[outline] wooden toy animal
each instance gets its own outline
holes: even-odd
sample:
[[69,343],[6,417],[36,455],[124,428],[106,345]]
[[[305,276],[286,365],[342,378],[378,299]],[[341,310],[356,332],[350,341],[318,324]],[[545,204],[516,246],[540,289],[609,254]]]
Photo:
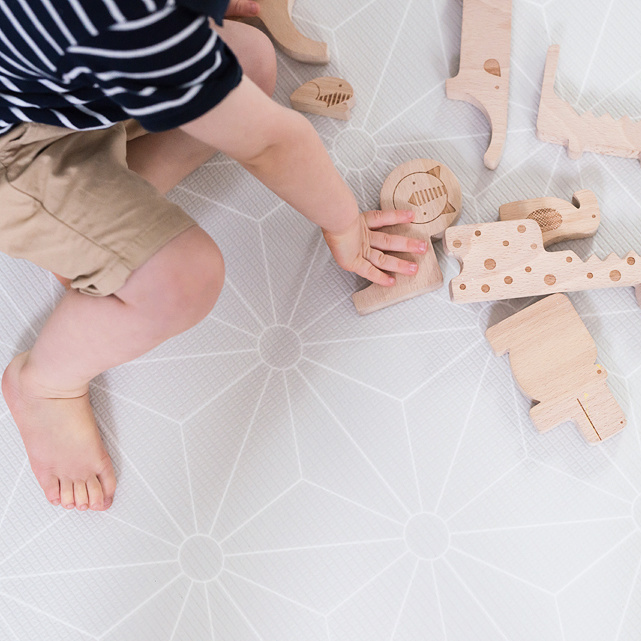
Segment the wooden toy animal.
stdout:
[[609,114],[598,117],[589,112],[579,115],[573,107],[555,94],[554,85],[560,50],[559,45],[553,45],[548,48],[541,96],[537,121],[537,136],[540,140],[568,147],[568,155],[573,159],[579,159],[584,151],[589,151],[602,154],[634,158],[639,158],[641,154],[641,122],[634,122],[626,116],[617,121]]
[[358,313],[364,315],[437,289],[443,285],[443,277],[432,244],[432,238],[441,238],[445,230],[459,218],[461,209],[461,189],[457,179],[449,168],[436,160],[418,159],[407,162],[393,170],[384,183],[381,191],[380,202],[382,209],[414,210],[415,216],[413,223],[391,226],[383,229],[387,232],[425,240],[428,247],[426,254],[389,253],[418,264],[418,272],[413,277],[397,273],[395,286],[385,287],[374,284],[352,295]]
[[601,218],[597,200],[595,194],[589,190],[581,190],[574,193],[572,203],[556,198],[546,197],[508,203],[500,206],[499,211],[500,220],[512,220],[531,219],[536,221],[541,228],[543,236],[543,243],[545,247],[563,241],[591,237],[597,232]]
[[547,252],[544,247],[541,228],[535,220],[527,219],[459,226],[447,230],[444,245],[446,253],[455,256],[462,265],[461,274],[450,282],[450,298],[457,303],[485,301],[543,295],[553,293],[593,289],[632,286],[636,287],[637,301],[641,306],[641,257],[632,251],[622,258],[612,254],[603,260],[593,255],[585,263],[574,252],[568,251]]
[[544,299],[490,328],[486,335],[496,355],[500,356],[508,352],[514,376],[523,393],[536,402],[529,414],[539,432],[547,431],[566,421],[573,421],[589,444],[596,444],[612,436],[624,428],[626,424],[625,415],[613,396],[606,382],[607,372],[601,365],[596,364],[597,350],[594,341],[568,298],[562,294],[555,294]]
[[490,144],[484,156],[484,165],[490,169],[496,169],[502,156],[507,130],[508,96],[509,88],[511,23],[512,0],[463,0],[463,8],[460,65],[458,75],[446,81],[446,94],[448,98],[469,102],[482,111],[490,125],[491,133]]
[[351,116],[351,109],[355,104],[354,90],[348,82],[340,78],[328,77],[319,77],[304,84],[291,94],[290,101],[293,109],[300,111],[345,120],[349,120]]
[[282,51],[293,59],[310,64],[327,64],[330,59],[327,43],[317,42],[306,37],[299,32],[292,21],[292,11],[295,0],[258,0],[260,7],[260,13],[256,19],[243,19],[244,22],[253,23],[257,21],[262,24]]

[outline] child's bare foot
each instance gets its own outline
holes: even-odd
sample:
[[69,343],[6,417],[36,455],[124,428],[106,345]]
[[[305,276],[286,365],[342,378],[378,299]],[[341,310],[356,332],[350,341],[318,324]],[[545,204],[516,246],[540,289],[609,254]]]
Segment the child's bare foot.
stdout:
[[116,485],[116,480],[111,461],[102,443],[89,401],[88,389],[70,393],[68,397],[60,398],[60,393],[52,394],[30,381],[24,367],[28,358],[28,352],[16,356],[5,370],[2,380],[2,392],[19,429],[27,451],[32,469],[48,500],[54,505],[61,505],[69,510],[75,507],[81,510],[105,510],[111,505]]

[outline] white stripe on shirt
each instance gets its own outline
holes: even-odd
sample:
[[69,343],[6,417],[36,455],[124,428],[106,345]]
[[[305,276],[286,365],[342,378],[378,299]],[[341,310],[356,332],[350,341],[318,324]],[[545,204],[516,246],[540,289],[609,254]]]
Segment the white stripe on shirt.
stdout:
[[126,22],[126,19],[115,2],[112,0],[102,0],[103,3],[108,10],[113,19],[118,23]]
[[[0,9],[2,9],[13,26],[23,39],[32,49],[36,54],[45,64],[50,70],[55,71],[56,67],[45,55],[23,28],[18,21],[13,13],[9,9],[3,0],[0,0]],[[17,53],[16,49],[11,45],[12,50]],[[34,66],[34,70],[38,68]]]
[[45,7],[49,13],[52,19],[61,32],[70,44],[76,44],[78,43],[62,20],[60,16],[51,3],[50,0],[40,0]]
[[190,100],[202,90],[203,86],[201,85],[191,89],[180,98],[149,106],[144,108],[134,109],[126,109],[127,113],[132,116],[139,117],[148,115],[160,112],[170,108],[177,107],[189,102]]
[[81,22],[90,35],[97,36],[99,32],[93,24],[82,7],[77,0],[68,0],[69,3],[74,10],[78,18]]
[[102,49],[79,46],[73,46],[68,49],[74,53],[82,53],[87,55],[98,56],[121,59],[128,59],[149,56],[165,51],[185,40],[205,22],[207,18],[203,16],[193,22],[179,33],[163,42],[153,46],[140,49],[135,49],[124,51],[116,51],[112,49]]
[[167,7],[161,11],[140,19],[128,21],[113,25],[110,30],[113,31],[123,31],[134,30],[146,27],[161,21],[176,11],[174,7]]
[[41,35],[59,55],[63,55],[64,51],[46,30],[29,6],[24,0],[18,0],[25,14],[28,15],[32,23]]

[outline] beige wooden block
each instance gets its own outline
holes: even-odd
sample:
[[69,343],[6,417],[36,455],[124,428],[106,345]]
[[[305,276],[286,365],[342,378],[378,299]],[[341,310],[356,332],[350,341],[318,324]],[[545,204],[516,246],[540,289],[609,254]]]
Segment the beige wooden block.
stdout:
[[382,209],[411,210],[415,212],[414,223],[390,226],[381,230],[393,234],[397,234],[426,241],[429,250],[424,254],[413,254],[397,252],[388,253],[418,263],[418,272],[413,276],[395,273],[396,283],[391,287],[384,287],[375,283],[352,295],[358,313],[364,315],[437,289],[442,286],[443,278],[432,244],[432,238],[440,239],[447,228],[459,218],[461,210],[461,190],[458,180],[447,166],[435,160],[427,159],[417,159],[405,163],[394,170],[385,181],[381,190],[380,203]]
[[456,303],[465,303],[544,295],[553,293],[603,288],[636,286],[638,302],[641,306],[641,257],[632,251],[622,258],[612,254],[603,260],[593,255],[585,263],[572,251],[546,251],[543,245],[542,231],[536,221],[529,219],[459,226],[447,230],[444,245],[446,253],[456,257],[462,265],[461,274],[450,282],[450,297]]
[[589,190],[581,190],[574,193],[572,203],[556,198],[546,197],[508,203],[500,206],[499,211],[500,220],[512,220],[531,219],[536,221],[541,228],[543,235],[543,242],[545,247],[562,241],[579,239],[593,236],[597,232],[601,218],[597,200],[595,194]]
[[340,78],[328,77],[319,77],[304,84],[291,94],[290,99],[291,105],[295,110],[344,120],[349,120],[351,116],[351,109],[355,104],[354,90],[348,82]]
[[469,102],[482,111],[489,123],[491,131],[491,138],[489,146],[484,156],[484,165],[490,169],[496,169],[502,156],[507,130],[508,98],[509,86],[512,0],[463,0],[463,7],[460,64],[459,71],[455,77],[446,81],[447,98]]
[[591,336],[568,298],[562,294],[555,294],[542,300],[488,329],[486,335],[496,355],[501,356],[508,352],[514,377],[524,394],[538,403],[530,410],[530,416],[539,432],[545,432],[564,422],[573,421],[589,443],[596,444],[612,436],[624,428],[626,424],[625,415],[613,396],[606,382],[607,372],[597,361],[597,348]]
[[540,140],[566,146],[570,157],[574,159],[579,159],[584,151],[624,157],[639,158],[641,154],[641,122],[634,122],[626,116],[616,121],[609,113],[598,117],[588,111],[580,116],[571,105],[557,96],[554,90],[554,85],[560,49],[559,45],[553,45],[548,48],[537,122],[537,136]]
[[327,64],[330,58],[327,44],[309,39],[298,31],[292,20],[292,11],[295,0],[258,0],[260,7],[260,12],[257,18],[242,21],[252,24],[258,22],[262,24],[271,36],[278,47],[291,58],[308,64]]

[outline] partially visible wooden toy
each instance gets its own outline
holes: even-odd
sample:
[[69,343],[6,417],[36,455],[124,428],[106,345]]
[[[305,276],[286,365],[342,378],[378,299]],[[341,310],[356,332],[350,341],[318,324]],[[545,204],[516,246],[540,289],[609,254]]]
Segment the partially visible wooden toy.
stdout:
[[491,141],[484,157],[485,167],[496,170],[503,152],[507,129],[510,58],[511,24],[512,0],[463,0],[463,6],[460,67],[457,76],[446,81],[447,98],[469,102],[482,111],[491,126]]
[[545,247],[563,241],[591,237],[597,232],[601,218],[597,200],[595,194],[589,190],[580,190],[573,194],[572,203],[557,198],[547,197],[513,202],[502,205],[499,209],[500,220],[512,220],[531,219],[536,221],[541,228],[543,235],[543,242]]
[[617,121],[609,114],[597,117],[589,111],[580,116],[571,105],[557,96],[554,90],[554,84],[560,50],[559,45],[553,45],[548,48],[541,96],[537,121],[537,137],[543,141],[567,146],[569,158],[578,159],[586,151],[609,155],[634,158],[639,158],[641,154],[641,122],[634,122],[626,116]]
[[568,298],[560,293],[546,298],[488,329],[486,335],[496,355],[501,356],[508,352],[513,373],[520,388],[529,398],[538,402],[530,411],[531,420],[540,432],[545,432],[567,421],[574,421],[585,439],[593,445],[613,436],[627,425],[625,415],[613,396],[606,382],[607,372],[601,365],[596,364],[597,350],[594,341]]
[[602,260],[593,255],[585,263],[572,251],[547,252],[544,248],[541,229],[535,221],[528,219],[459,226],[447,230],[444,245],[446,253],[455,256],[462,265],[461,274],[450,282],[451,299],[458,303],[466,303],[543,295],[553,293],[603,288],[636,286],[637,300],[641,306],[641,257],[632,251],[622,259],[613,254]]
[[340,78],[328,77],[319,77],[304,84],[291,94],[290,101],[293,108],[299,111],[345,120],[349,120],[351,116],[351,109],[355,104],[354,90],[348,82]]
[[396,282],[391,288],[374,284],[352,295],[358,313],[364,315],[437,289],[442,286],[443,278],[432,244],[432,238],[441,238],[445,230],[459,218],[461,210],[461,188],[455,176],[447,166],[435,160],[419,159],[407,162],[398,167],[388,176],[381,189],[380,202],[382,209],[415,210],[415,222],[383,228],[385,232],[426,240],[428,248],[426,254],[390,253],[401,258],[418,263],[418,273],[413,276],[395,274]]
[[[258,0],[260,7],[260,12],[257,18],[263,25],[283,52],[292,58],[299,61],[312,64],[327,64],[330,59],[327,43],[317,42],[306,37],[299,32],[292,21],[292,11],[295,0]],[[253,22],[256,20],[244,20],[248,22]]]

